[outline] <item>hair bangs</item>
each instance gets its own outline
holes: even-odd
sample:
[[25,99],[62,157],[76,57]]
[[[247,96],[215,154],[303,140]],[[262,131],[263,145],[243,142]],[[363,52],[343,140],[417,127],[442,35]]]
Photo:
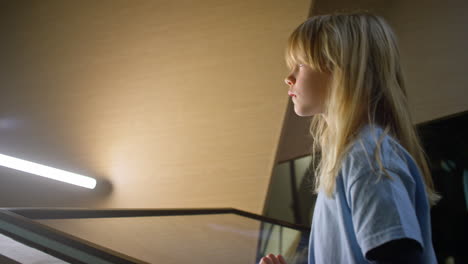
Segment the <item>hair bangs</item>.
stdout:
[[324,52],[323,48],[326,43],[324,43],[324,33],[320,31],[320,25],[319,21],[310,18],[309,20],[298,26],[291,34],[287,42],[285,56],[285,60],[287,65],[290,70],[294,68],[298,64],[306,64],[313,69],[323,72],[329,70],[329,59]]

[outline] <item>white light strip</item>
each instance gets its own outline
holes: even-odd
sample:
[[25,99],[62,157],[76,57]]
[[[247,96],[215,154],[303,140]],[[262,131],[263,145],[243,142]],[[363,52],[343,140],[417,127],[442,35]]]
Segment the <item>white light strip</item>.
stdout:
[[96,185],[96,180],[90,177],[77,174],[58,169],[27,161],[12,157],[6,155],[0,154],[0,165],[3,166],[22,171],[34,174],[52,179],[76,185],[91,189],[94,189]]

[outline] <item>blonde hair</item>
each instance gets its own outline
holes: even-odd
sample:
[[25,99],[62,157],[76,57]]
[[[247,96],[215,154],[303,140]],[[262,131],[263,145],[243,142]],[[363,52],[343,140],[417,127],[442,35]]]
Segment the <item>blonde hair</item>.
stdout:
[[[311,17],[297,27],[289,37],[285,54],[287,65],[291,69],[299,63],[306,64],[320,72],[327,72],[332,75],[325,103],[323,115],[313,115],[309,131],[313,138],[312,151],[314,166],[316,170],[314,194],[318,193],[323,188],[330,198],[334,191],[336,178],[341,166],[341,161],[360,130],[367,124],[376,124],[384,129],[384,136],[387,132],[394,138],[411,154],[423,176],[429,204],[432,208],[442,197],[435,190],[425,153],[409,113],[405,84],[401,67],[399,51],[395,34],[383,18],[366,12],[355,12],[320,15]],[[378,164],[387,177],[391,178],[383,167],[380,158],[376,155]],[[320,154],[319,165],[315,166],[316,154]]]

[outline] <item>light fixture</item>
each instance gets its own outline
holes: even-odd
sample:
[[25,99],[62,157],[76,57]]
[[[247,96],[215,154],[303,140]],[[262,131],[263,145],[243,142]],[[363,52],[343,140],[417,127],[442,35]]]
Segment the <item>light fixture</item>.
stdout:
[[52,179],[76,185],[91,189],[94,189],[96,185],[96,180],[90,177],[69,172],[51,167],[23,160],[6,155],[0,154],[0,165],[14,169],[30,173]]

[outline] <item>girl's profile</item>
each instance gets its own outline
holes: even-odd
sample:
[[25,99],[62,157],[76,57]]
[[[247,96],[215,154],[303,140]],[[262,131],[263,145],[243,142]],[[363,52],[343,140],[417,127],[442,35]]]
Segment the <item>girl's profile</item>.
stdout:
[[[311,118],[310,133],[313,137],[311,150],[315,179],[313,192],[317,195],[309,240],[308,263],[436,263],[431,234],[430,209],[441,197],[435,190],[425,154],[414,126],[408,106],[407,94],[396,36],[389,25],[382,17],[366,12],[354,12],[319,15],[311,17],[299,25],[288,38],[285,55],[289,73],[285,80],[294,105],[295,115]],[[286,260],[282,256],[270,254],[260,259],[260,264],[285,264]]]

